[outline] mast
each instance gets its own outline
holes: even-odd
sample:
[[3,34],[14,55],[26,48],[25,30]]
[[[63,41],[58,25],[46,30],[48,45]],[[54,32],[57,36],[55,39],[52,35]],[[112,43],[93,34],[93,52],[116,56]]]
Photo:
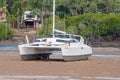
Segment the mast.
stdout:
[[55,24],[55,0],[53,0],[53,25],[52,34],[54,38],[54,36]]

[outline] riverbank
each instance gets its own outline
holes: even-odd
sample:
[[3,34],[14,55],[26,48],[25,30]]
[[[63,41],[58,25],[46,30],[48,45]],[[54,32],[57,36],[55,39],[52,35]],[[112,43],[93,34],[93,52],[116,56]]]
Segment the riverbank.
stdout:
[[13,46],[18,45],[18,42],[15,40],[1,40],[0,42],[0,46]]

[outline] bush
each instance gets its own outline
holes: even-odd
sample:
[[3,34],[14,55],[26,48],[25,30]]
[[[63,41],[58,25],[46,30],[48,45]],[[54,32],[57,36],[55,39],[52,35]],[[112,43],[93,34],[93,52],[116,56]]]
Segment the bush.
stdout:
[[95,38],[99,39],[99,36],[101,39],[101,37],[105,40],[110,40],[108,41],[113,40],[114,40],[120,37],[120,14],[82,14],[84,15],[75,16],[67,19],[66,21],[67,29],[71,28],[71,26],[74,26],[78,28],[75,30],[79,30],[75,32],[79,32],[76,34],[79,34],[85,37],[86,39],[87,37],[97,39]]
[[0,40],[5,39],[9,39],[13,37],[13,33],[9,26],[7,26],[3,23],[0,23]]

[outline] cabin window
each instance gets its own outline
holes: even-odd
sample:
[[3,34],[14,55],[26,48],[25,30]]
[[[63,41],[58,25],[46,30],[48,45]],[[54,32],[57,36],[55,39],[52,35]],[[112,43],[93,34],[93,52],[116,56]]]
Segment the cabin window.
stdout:
[[70,38],[70,36],[68,35],[55,35],[55,37],[64,38]]
[[46,42],[46,39],[43,39],[42,42]]
[[78,43],[78,41],[76,40],[70,40],[70,43]]
[[60,39],[56,40],[56,42],[61,42],[66,43],[70,41],[65,40],[58,40]]
[[35,42],[42,42],[39,40],[35,40]]
[[75,36],[72,36],[73,39],[78,39],[76,40],[80,41],[81,37],[77,36],[79,37]]
[[33,44],[30,46],[39,46],[39,44]]

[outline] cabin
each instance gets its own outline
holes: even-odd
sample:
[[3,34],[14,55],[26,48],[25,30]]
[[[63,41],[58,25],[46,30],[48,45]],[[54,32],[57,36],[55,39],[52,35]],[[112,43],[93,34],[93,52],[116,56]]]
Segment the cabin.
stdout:
[[41,28],[42,27],[41,24],[41,20],[40,16],[35,14],[31,11],[25,11],[23,15],[22,26],[22,28]]

